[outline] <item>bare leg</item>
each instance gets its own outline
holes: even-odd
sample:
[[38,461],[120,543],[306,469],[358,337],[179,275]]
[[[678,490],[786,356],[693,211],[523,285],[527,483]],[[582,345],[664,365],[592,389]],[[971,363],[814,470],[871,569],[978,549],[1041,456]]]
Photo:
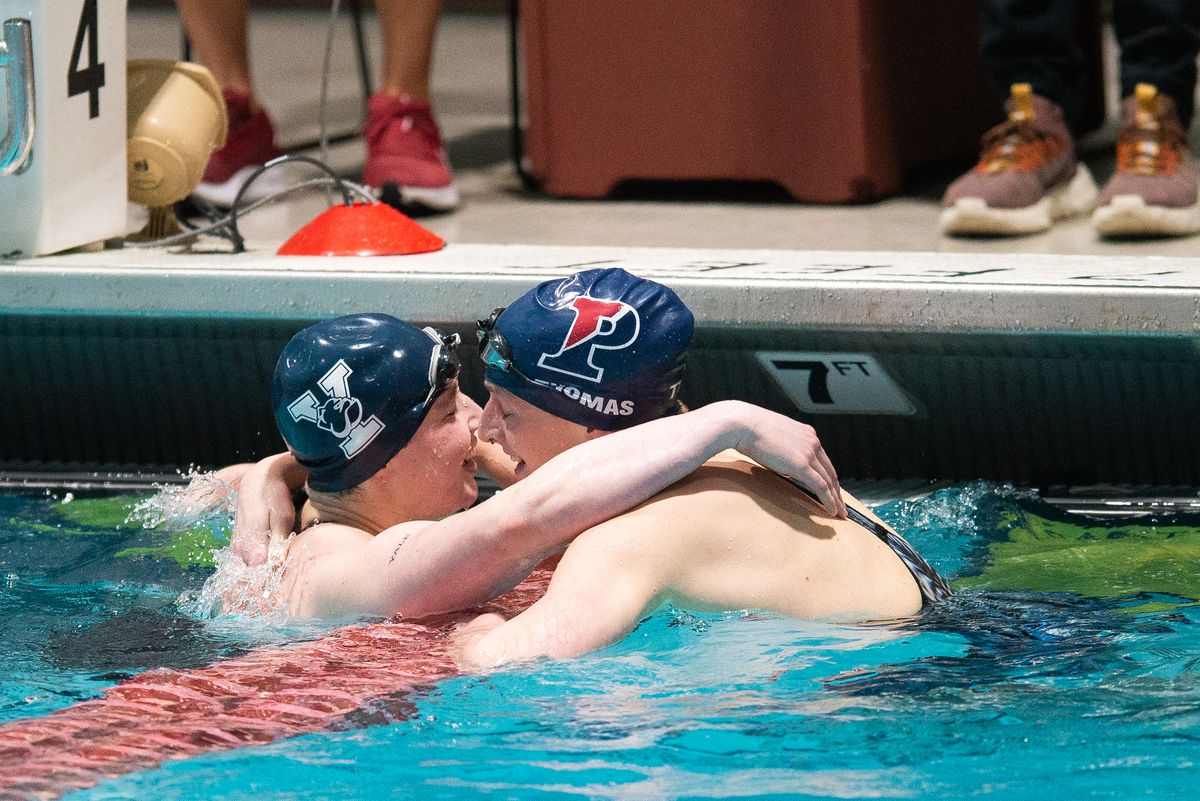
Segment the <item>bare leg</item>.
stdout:
[[[384,94],[409,97],[419,100],[427,100],[429,95],[429,78],[434,36],[443,0],[376,0],[383,37],[384,57],[382,88]],[[190,2],[207,3],[212,0],[187,0]]]
[[376,0],[382,30],[384,51],[382,89],[369,100],[366,129],[367,151],[363,180],[366,185],[378,189],[380,200],[411,214],[450,211],[459,204],[459,193],[453,182],[448,161],[428,102],[433,43],[442,0]]
[[175,0],[197,58],[212,72],[222,89],[254,95],[251,84],[246,30],[248,0]]
[[[274,130],[269,118],[256,101],[251,81],[247,43],[248,0],[175,0],[197,59],[211,71],[224,92],[229,131],[225,146],[211,155],[202,180],[195,194],[210,203],[223,207],[231,205],[249,174],[279,154],[274,142]],[[280,173],[273,173],[270,178],[255,183],[246,195],[247,200],[257,199],[280,187],[278,182]]]

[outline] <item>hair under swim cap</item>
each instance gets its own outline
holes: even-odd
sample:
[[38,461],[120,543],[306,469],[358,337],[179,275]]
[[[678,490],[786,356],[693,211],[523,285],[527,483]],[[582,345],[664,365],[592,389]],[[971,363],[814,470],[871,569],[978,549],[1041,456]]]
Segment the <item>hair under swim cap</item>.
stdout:
[[617,267],[584,271],[562,279],[544,282],[516,300],[495,320],[494,329],[507,346],[512,369],[506,370],[495,360],[485,366],[487,380],[547,412],[576,423],[600,430],[617,430],[673,413],[678,407],[677,396],[694,325],[693,315],[673,291],[658,283],[635,276]]
[[357,486],[380,470],[413,436],[441,388],[457,374],[457,365],[449,359],[456,341],[445,340],[432,329],[422,329],[385,314],[355,314],[317,323],[297,333],[282,351],[273,376],[272,401],[278,428],[292,454],[309,472],[309,487],[319,491],[338,491]]

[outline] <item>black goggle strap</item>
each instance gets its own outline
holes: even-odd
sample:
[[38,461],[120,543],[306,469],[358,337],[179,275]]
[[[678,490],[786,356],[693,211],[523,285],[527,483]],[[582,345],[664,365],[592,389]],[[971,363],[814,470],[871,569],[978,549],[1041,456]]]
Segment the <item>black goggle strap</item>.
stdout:
[[461,337],[456,333],[445,335],[430,327],[426,327],[422,330],[437,343],[431,354],[429,368],[427,376],[430,389],[423,404],[427,406],[453,380],[459,376],[459,366],[456,359],[456,351],[461,342]]
[[486,320],[478,320],[476,332],[480,355],[482,355],[493,332],[499,316],[505,311],[506,307],[496,307]]

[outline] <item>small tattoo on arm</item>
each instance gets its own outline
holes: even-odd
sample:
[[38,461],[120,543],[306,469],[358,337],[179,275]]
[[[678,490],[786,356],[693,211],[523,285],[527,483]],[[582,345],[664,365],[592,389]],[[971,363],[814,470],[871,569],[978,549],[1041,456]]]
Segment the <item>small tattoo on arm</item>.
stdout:
[[388,561],[389,564],[393,562],[396,558],[403,546],[407,541],[409,535],[405,535],[397,545],[393,551]]

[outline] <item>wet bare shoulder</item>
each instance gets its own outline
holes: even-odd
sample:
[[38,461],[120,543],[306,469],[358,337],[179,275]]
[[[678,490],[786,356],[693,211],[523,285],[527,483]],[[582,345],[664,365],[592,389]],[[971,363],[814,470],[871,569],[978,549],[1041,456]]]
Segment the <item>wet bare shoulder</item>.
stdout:
[[710,461],[660,494],[656,499],[684,495],[718,492],[734,492],[752,494],[764,493],[793,495],[814,508],[821,508],[773,472],[735,454],[733,458],[719,457]]
[[363,545],[372,539],[371,535],[359,529],[349,526],[337,524],[318,524],[296,535],[288,546],[287,559],[289,563],[298,558],[309,560],[331,553],[343,553],[346,549]]

